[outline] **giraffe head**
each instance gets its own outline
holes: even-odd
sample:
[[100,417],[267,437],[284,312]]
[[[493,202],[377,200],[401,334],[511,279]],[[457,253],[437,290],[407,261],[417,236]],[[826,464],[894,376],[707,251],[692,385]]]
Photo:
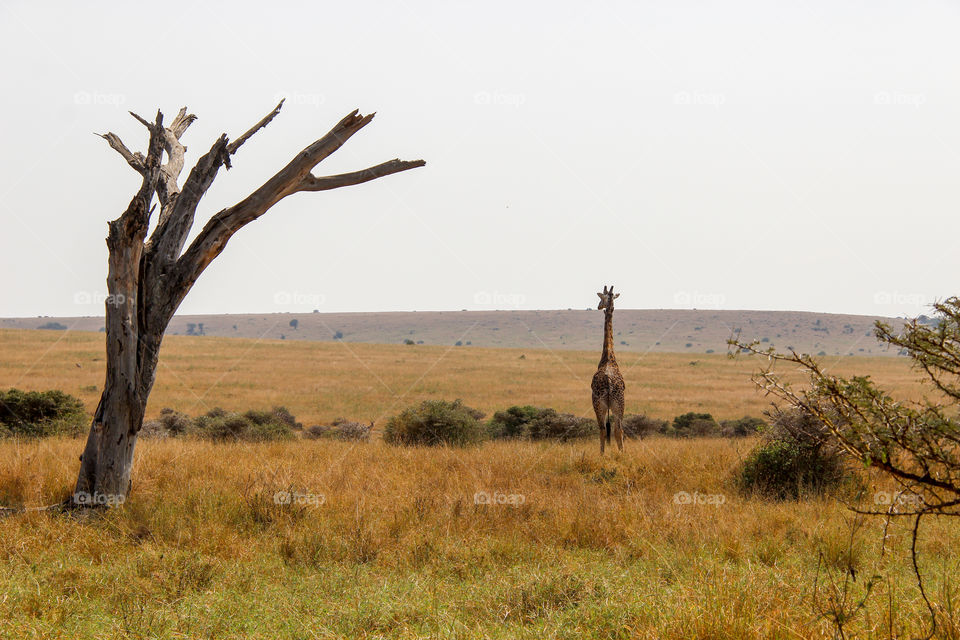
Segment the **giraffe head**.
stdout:
[[619,297],[620,293],[614,294],[612,284],[608,289],[605,285],[603,292],[598,292],[597,294],[600,299],[598,306],[598,309],[609,309],[612,311],[614,307],[614,300]]

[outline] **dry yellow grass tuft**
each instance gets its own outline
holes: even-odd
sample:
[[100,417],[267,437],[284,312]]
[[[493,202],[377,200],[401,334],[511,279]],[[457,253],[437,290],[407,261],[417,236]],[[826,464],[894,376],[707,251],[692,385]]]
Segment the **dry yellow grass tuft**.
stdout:
[[[0,519],[0,636],[122,637],[611,637],[692,638],[831,637],[829,624],[816,616],[812,599],[819,562],[821,583],[857,572],[852,595],[861,594],[866,579],[875,574],[888,578],[849,625],[861,637],[884,637],[889,623],[902,634],[920,633],[925,612],[910,574],[908,524],[894,522],[888,533],[886,554],[881,560],[882,522],[868,520],[849,546],[849,524],[855,517],[833,497],[780,503],[736,495],[729,476],[750,441],[653,439],[629,444],[625,454],[600,458],[592,442],[573,444],[492,443],[468,449],[397,448],[385,445],[306,441],[266,444],[216,444],[186,440],[143,441],[137,449],[134,492],[123,509],[87,519],[37,513]],[[0,444],[0,501],[39,504],[63,499],[73,478],[80,440],[56,439],[40,442]],[[957,558],[941,555],[960,544],[960,531],[954,523],[930,521],[921,545],[931,593],[941,593],[956,575]],[[943,612],[941,624],[957,625],[956,613]]]

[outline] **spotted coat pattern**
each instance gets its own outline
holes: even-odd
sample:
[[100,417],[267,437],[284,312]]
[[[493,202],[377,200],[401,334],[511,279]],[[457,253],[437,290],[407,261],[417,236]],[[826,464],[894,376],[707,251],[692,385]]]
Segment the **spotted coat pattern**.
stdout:
[[616,439],[619,451],[623,451],[623,438],[622,423],[624,408],[624,396],[625,384],[614,355],[612,323],[614,307],[614,301],[620,294],[614,294],[612,285],[608,289],[605,285],[603,293],[597,292],[601,300],[597,308],[605,311],[603,350],[597,371],[593,377],[591,385],[593,406],[600,431],[601,454],[605,453],[605,444],[610,443],[611,431]]

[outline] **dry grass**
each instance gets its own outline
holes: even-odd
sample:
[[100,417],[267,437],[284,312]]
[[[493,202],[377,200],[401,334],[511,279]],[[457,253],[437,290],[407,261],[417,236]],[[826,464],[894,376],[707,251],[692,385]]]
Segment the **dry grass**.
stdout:
[[[687,441],[655,439],[631,444],[625,455],[600,458],[592,443],[566,445],[499,443],[458,450],[310,441],[252,445],[172,441],[141,442],[137,450],[134,493],[123,509],[88,519],[37,513],[0,519],[0,637],[281,637],[700,638],[831,637],[829,624],[816,616],[811,596],[820,557],[823,575],[838,581],[853,568],[859,577],[852,595],[861,594],[865,580],[876,573],[887,578],[849,627],[860,637],[884,638],[891,624],[897,636],[922,632],[924,610],[909,570],[907,523],[893,523],[885,557],[878,559],[883,523],[870,520],[848,546],[850,513],[833,498],[778,503],[737,496],[731,487],[729,473],[750,443],[719,440]],[[0,501],[36,504],[60,500],[72,482],[81,441],[57,439],[40,442],[0,444]],[[930,590],[939,596],[956,574],[960,531],[954,523],[929,521],[922,543]],[[679,490],[725,496],[723,505],[677,505],[672,498]],[[523,496],[523,504],[474,504],[477,492]],[[313,497],[316,504],[276,505],[274,495],[281,491]],[[957,614],[944,614],[941,624],[958,624]]]
[[[411,448],[320,440],[262,444],[217,444],[186,440],[143,441],[137,446],[132,497],[122,509],[84,518],[34,512],[0,519],[0,637],[135,638],[830,638],[833,632],[812,601],[819,565],[821,585],[855,573],[850,599],[855,604],[871,575],[884,578],[847,628],[862,639],[921,635],[926,613],[910,571],[908,523],[892,523],[881,559],[882,522],[868,519],[849,543],[853,514],[833,497],[780,503],[735,494],[730,475],[752,441],[655,439],[628,443],[626,454],[599,458],[595,442],[567,444],[495,443],[460,450]],[[174,338],[166,340],[151,413],[166,405],[192,413],[214,404],[237,410],[285,404],[307,423],[341,416],[362,418],[387,415],[424,398],[460,398],[489,412],[516,403],[534,403],[583,414],[589,409],[587,385],[596,354],[519,351]],[[623,362],[631,410],[666,417],[697,408],[721,418],[759,412],[765,403],[747,380],[757,361],[661,354]],[[102,335],[0,331],[0,386],[65,389],[94,404],[102,377]],[[0,442],[0,505],[43,505],[65,499],[75,478],[81,439]],[[943,605],[953,598],[960,530],[954,521],[929,519],[923,528],[922,557],[930,593]],[[858,358],[839,361],[837,370],[871,374],[884,385],[913,397],[921,391],[903,360]],[[724,496],[722,506],[674,503],[678,491]],[[959,637],[957,612],[941,609],[941,637]],[[477,492],[522,497],[522,504],[475,504]],[[275,504],[276,492],[299,493],[307,504]],[[868,477],[866,496],[890,488]]]
[[[156,416],[164,406],[197,415],[217,405],[233,411],[285,405],[305,424],[327,422],[341,416],[367,422],[375,420],[378,428],[386,417],[424,399],[460,399],[489,413],[516,404],[533,404],[592,417],[589,386],[599,356],[592,352],[299,342],[172,336],[164,340],[157,379],[148,408],[148,417]],[[770,402],[755,390],[748,377],[760,366],[759,359],[743,356],[734,361],[721,354],[697,355],[653,353],[620,355],[619,360],[627,385],[627,413],[641,412],[664,419],[689,411],[708,411],[720,419],[759,415]],[[104,376],[103,335],[95,333],[0,330],[0,388],[14,386],[26,389],[60,388],[83,399],[91,412],[95,408]],[[838,373],[869,373],[885,387],[900,395],[915,397],[922,391],[904,358],[824,358]]]

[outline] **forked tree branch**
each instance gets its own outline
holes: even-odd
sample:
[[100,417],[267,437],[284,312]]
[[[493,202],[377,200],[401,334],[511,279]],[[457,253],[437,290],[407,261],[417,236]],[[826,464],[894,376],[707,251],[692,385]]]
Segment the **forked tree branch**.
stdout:
[[208,153],[201,157],[189,174],[183,188],[174,206],[162,213],[156,229],[151,237],[149,251],[151,261],[159,261],[164,264],[156,266],[165,268],[175,262],[182,250],[193,224],[197,206],[215,178],[221,166],[230,167],[230,156],[238,150],[242,144],[261,129],[267,126],[279,112],[283,104],[282,100],[275,108],[234,142],[230,143],[225,133],[216,141]]
[[387,162],[359,171],[329,176],[316,176],[309,174],[303,178],[298,186],[297,191],[321,191],[360,184],[382,177],[426,165],[424,160],[406,161],[394,159]]
[[186,147],[180,143],[180,138],[186,130],[196,119],[195,115],[187,113],[186,107],[182,107],[169,127],[164,129],[164,146],[167,156],[167,161],[161,168],[161,175],[158,181],[156,192],[162,208],[159,220],[163,221],[172,212],[167,204],[181,192],[178,183],[179,176],[183,169]]
[[[177,180],[184,166],[184,156],[186,148],[178,141],[188,127],[196,120],[196,115],[186,113],[186,107],[182,107],[170,126],[163,130],[163,148],[167,154],[168,160],[160,169],[161,174],[155,191],[162,206],[165,206],[169,199],[179,192]],[[96,134],[107,141],[109,145],[121,155],[134,170],[143,175],[147,168],[146,158],[139,152],[132,152],[117,135],[111,132],[104,134]],[[133,117],[153,132],[157,124],[148,121],[135,113],[129,112]],[[161,216],[165,213],[162,209]]]
[[[150,239],[148,249],[150,269],[164,269],[173,264],[180,255],[193,224],[197,207],[214,180],[221,166],[231,167],[230,158],[247,140],[270,123],[280,111],[284,102],[282,99],[275,108],[235,141],[230,143],[225,133],[215,142],[208,153],[201,157],[189,174],[183,188],[173,205],[162,212],[156,228]],[[185,107],[180,113],[171,128],[176,131],[178,122],[182,116],[185,120],[196,116],[185,116]],[[191,119],[183,129],[190,125]]]
[[[215,214],[208,222],[177,262],[171,283],[170,307],[175,308],[202,272],[223,250],[229,240],[236,231],[259,217],[286,196],[302,191],[321,191],[360,183],[425,165],[423,160],[409,161],[393,160],[356,172],[331,176],[318,177],[311,174],[313,168],[337,150],[351,137],[370,122],[376,114],[362,115],[356,109],[345,117],[325,135],[305,148],[277,173],[242,201]],[[276,110],[237,141],[242,143],[247,137],[270,121],[275,114]],[[230,150],[233,145],[227,145],[226,152]]]
[[[199,202],[211,186],[221,167],[230,168],[232,155],[247,141],[275,118],[283,106],[282,100],[273,109],[233,142],[223,134],[198,161],[180,188],[177,181],[183,169],[185,148],[179,138],[197,118],[182,108],[168,127],[162,126],[162,116],[158,111],[156,123],[151,123],[131,111],[132,116],[151,131],[151,151],[147,157],[130,151],[114,133],[107,133],[102,136],[131,166],[144,176],[144,183],[135,200],[144,225],[149,221],[149,202],[155,192],[161,205],[157,226],[145,246],[143,269],[140,275],[142,290],[152,292],[156,297],[149,303],[148,326],[164,325],[207,265],[220,254],[233,234],[245,225],[259,217],[286,196],[303,191],[323,191],[359,184],[425,165],[424,160],[406,161],[395,159],[358,171],[328,176],[316,176],[312,172],[317,165],[336,151],[352,136],[372,121],[375,114],[361,115],[356,109],[346,116],[326,134],[306,147],[278,172],[243,200],[215,214],[185,252],[184,246],[193,224]],[[168,161],[161,166],[158,161],[165,150]]]
[[212,184],[221,166],[228,164],[227,137],[224,133],[213,145],[210,150],[200,158],[189,174],[176,200],[160,218],[148,244],[148,254],[150,266],[165,269],[175,263],[182,250],[193,224],[195,213],[201,199]]

